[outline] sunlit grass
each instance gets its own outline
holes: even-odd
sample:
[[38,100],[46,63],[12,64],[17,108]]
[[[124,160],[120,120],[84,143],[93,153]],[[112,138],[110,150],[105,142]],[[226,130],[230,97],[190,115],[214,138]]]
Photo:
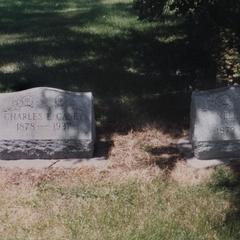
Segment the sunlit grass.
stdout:
[[205,184],[191,187],[183,186],[160,177],[155,177],[151,181],[127,178],[123,181],[99,182],[90,183],[81,181],[79,176],[73,174],[71,178],[60,174],[56,180],[43,180],[32,186],[25,182],[17,186],[11,184],[1,189],[0,196],[1,207],[0,212],[0,234],[6,239],[44,239],[49,238],[53,240],[62,239],[90,239],[99,240],[111,239],[115,240],[144,239],[167,239],[175,240],[196,239],[237,239],[239,226],[232,229],[233,223],[224,223],[228,213],[231,209],[231,200],[228,190],[214,190],[213,186],[217,186],[216,180],[212,181],[214,185]]

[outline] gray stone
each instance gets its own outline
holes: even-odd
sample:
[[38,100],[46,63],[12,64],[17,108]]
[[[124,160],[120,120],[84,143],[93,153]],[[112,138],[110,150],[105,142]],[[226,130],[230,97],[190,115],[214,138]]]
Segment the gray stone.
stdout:
[[240,157],[240,86],[229,87],[206,91],[197,91],[192,94],[191,115],[191,124],[190,137],[194,152],[195,157],[199,159],[209,159],[236,158]]
[[26,160],[27,159],[15,160],[10,160],[12,161],[6,160],[0,160],[0,168],[11,169],[44,169],[61,168],[65,168],[63,169],[70,168],[93,167],[97,169],[102,169],[107,168],[108,164],[108,161],[103,157],[99,157],[101,158],[75,159],[58,159],[52,160],[54,159],[48,160],[50,159],[34,159],[34,161]]
[[88,158],[93,156],[95,135],[95,123],[93,105],[93,98],[91,93],[86,93],[70,92],[52,88],[40,87],[18,92],[0,94],[0,159],[8,160],[21,159],[55,159],[78,158]]
[[195,157],[193,152],[192,145],[188,138],[182,138],[178,140],[177,146],[179,150],[183,155],[186,162],[187,166],[198,169],[201,169],[215,167],[219,165],[229,165],[236,161],[239,162],[240,160],[240,158],[236,159],[237,158],[224,158],[216,159],[218,158],[207,160],[202,160]]

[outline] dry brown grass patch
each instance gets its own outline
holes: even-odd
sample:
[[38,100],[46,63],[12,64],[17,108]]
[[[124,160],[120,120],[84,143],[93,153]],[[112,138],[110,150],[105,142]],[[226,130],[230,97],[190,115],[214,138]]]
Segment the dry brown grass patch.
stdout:
[[124,135],[114,134],[111,139],[113,146],[108,156],[108,164],[105,168],[101,168],[84,166],[80,168],[73,169],[53,168],[39,170],[5,169],[0,169],[0,186],[2,189],[9,185],[19,185],[23,184],[26,186],[38,185],[45,181],[55,181],[64,185],[73,184],[74,182],[91,183],[118,181],[122,182],[126,181],[130,178],[141,179],[139,180],[147,181],[157,176],[163,176],[168,177],[182,184],[186,185],[198,184],[209,179],[212,172],[211,169],[196,170],[187,166],[183,158],[177,149],[176,144],[178,137],[166,132],[160,128],[148,127],[140,131],[131,131]]

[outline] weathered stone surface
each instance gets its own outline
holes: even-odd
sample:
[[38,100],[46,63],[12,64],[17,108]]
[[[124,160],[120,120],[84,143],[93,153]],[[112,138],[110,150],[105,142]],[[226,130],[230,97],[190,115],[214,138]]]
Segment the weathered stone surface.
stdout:
[[186,165],[193,168],[199,169],[215,167],[223,164],[227,165],[238,162],[235,158],[231,158],[211,159],[206,160],[198,159],[198,158],[194,156],[193,151],[192,145],[188,137],[182,137],[184,138],[180,138],[177,143],[177,146],[179,150],[183,155],[184,158],[186,162]]
[[229,158],[240,158],[240,86],[234,86],[207,91],[197,91],[192,94],[191,117],[191,142],[193,146],[195,156],[199,159]]
[[81,158],[92,157],[94,148],[95,132],[95,124],[92,93],[79,93],[69,92],[57,89],[41,87],[18,92],[0,94],[0,159],[54,159]]
[[65,168],[63,169],[70,168],[79,168],[87,166],[88,167],[92,167],[97,168],[102,170],[103,169],[107,168],[108,164],[108,161],[103,157],[95,157],[97,158],[83,159],[85,158],[77,159],[34,159],[34,161],[30,161],[25,159],[17,160],[10,160],[12,161],[6,160],[0,160],[0,168],[13,169],[52,169]]

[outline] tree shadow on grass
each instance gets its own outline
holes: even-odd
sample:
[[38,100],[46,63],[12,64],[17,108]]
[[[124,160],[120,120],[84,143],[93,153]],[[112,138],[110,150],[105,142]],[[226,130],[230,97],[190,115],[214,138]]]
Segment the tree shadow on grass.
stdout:
[[155,164],[161,169],[165,171],[166,173],[170,173],[175,167],[177,162],[181,159],[181,155],[176,145],[172,144],[168,146],[157,147],[153,148],[152,147],[146,150],[151,155],[152,161]]
[[98,134],[125,133],[133,129],[140,129],[148,124],[157,123],[160,129],[165,126],[164,131],[174,136],[175,132],[188,127],[188,116],[190,101],[190,94],[189,87],[192,83],[196,68],[189,56],[189,47],[182,28],[182,21],[171,16],[167,17],[159,24],[143,22],[138,22],[137,17],[133,11],[131,3],[117,3],[99,0],[87,1],[18,1],[12,0],[7,2],[2,0],[0,4],[1,19],[0,34],[0,88],[1,92],[10,91],[16,91],[34,87],[44,86],[53,87],[74,91],[92,91],[95,97],[95,108]]

